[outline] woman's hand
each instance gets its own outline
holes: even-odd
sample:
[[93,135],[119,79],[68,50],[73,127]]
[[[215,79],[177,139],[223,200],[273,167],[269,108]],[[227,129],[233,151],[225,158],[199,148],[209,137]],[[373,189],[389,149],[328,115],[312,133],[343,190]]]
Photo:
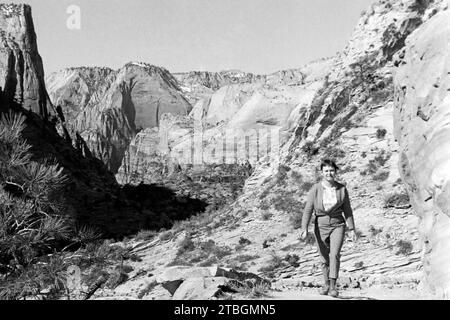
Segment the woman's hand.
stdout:
[[307,236],[308,236],[308,232],[307,230],[303,230],[300,235],[300,239],[302,240],[306,240]]
[[356,242],[358,240],[358,236],[355,229],[351,229],[353,230],[349,230],[349,234],[348,234],[350,238],[353,242]]

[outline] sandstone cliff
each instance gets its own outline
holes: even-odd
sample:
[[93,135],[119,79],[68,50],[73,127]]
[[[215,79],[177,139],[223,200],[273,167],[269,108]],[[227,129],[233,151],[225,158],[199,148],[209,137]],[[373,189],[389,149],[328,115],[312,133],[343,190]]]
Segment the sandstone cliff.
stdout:
[[167,70],[144,63],[130,62],[120,69],[115,71],[107,68],[70,68],[49,75],[46,79],[52,101],[63,110],[68,125],[74,134],[78,132],[82,138],[86,141],[91,152],[105,163],[112,172],[116,172],[121,164],[124,153],[130,141],[139,130],[158,126],[161,115],[165,113],[182,114],[187,115],[192,107],[186,100],[179,90],[177,82]]
[[2,50],[0,52],[0,92],[4,104],[15,102],[23,105],[25,109],[30,110],[46,118],[48,114],[53,112],[45,87],[43,64],[37,48],[36,35],[31,14],[31,8],[26,5],[0,4],[0,38]]
[[450,59],[450,12],[444,11],[436,14],[407,39],[406,49],[398,56],[399,69],[396,74],[395,81],[396,94],[394,119],[395,135],[400,146],[399,170],[407,186],[414,209],[420,216],[420,227],[424,270],[432,290],[440,297],[450,298],[450,205],[450,174],[449,116],[448,109],[450,81]]

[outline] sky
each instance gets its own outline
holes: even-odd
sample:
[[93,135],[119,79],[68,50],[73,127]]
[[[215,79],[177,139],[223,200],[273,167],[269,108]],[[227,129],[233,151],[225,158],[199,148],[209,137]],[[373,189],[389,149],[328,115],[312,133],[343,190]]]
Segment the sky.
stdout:
[[[217,71],[235,69],[260,74],[267,74],[280,70],[299,67],[313,60],[332,56],[344,48],[363,10],[367,9],[375,0],[126,0],[24,0],[31,5],[38,44],[38,48],[43,60],[46,74],[66,67],[85,66],[104,66],[116,69],[131,61],[138,61],[164,67],[171,72],[202,71]],[[8,2],[23,3],[23,1],[9,0]]]

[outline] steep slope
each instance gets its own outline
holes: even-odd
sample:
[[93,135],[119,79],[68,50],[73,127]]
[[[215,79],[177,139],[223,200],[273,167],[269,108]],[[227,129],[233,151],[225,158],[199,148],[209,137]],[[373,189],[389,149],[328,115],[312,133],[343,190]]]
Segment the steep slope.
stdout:
[[449,205],[450,197],[450,173],[449,116],[448,109],[450,81],[449,72],[450,12],[446,11],[438,13],[408,38],[405,50],[399,58],[399,68],[395,78],[396,97],[395,102],[395,134],[400,146],[399,170],[407,186],[414,209],[420,216],[419,227],[423,249],[423,263],[428,283],[435,294],[442,298],[450,298],[450,209]]
[[49,75],[46,79],[52,101],[63,110],[69,127],[74,133],[78,132],[82,138],[86,141],[91,152],[105,163],[112,172],[116,172],[121,162],[126,148],[131,140],[140,129],[158,126],[160,117],[163,113],[188,114],[192,108],[180,92],[176,81],[167,70],[144,63],[130,62],[120,69],[115,71],[107,68],[71,68]]

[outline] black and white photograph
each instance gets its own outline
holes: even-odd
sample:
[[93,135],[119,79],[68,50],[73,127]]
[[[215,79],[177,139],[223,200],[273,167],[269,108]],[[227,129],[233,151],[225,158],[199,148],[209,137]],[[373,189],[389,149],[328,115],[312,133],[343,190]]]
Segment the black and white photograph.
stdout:
[[252,315],[269,319],[283,313],[276,301],[322,301],[324,308],[333,301],[388,300],[445,300],[450,298],[450,14],[448,0],[10,0],[0,5],[0,300],[125,300],[170,303],[167,313],[173,319]]

